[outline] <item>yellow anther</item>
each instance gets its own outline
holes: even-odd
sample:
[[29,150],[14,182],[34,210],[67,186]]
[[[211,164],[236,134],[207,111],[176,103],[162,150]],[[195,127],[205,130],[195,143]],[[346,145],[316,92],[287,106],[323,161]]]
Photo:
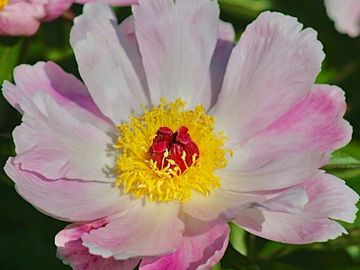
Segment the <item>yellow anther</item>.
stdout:
[[[161,99],[160,105],[149,109],[144,108],[144,114],[138,117],[131,116],[129,122],[118,125],[119,136],[114,147],[122,152],[116,162],[117,179],[115,184],[123,189],[125,193],[131,194],[137,197],[145,196],[151,201],[165,202],[172,201],[186,201],[191,197],[191,193],[195,191],[207,196],[216,188],[220,186],[220,179],[215,175],[215,171],[226,166],[229,150],[223,149],[226,138],[223,134],[214,132],[214,117],[207,115],[204,106],[198,106],[193,110],[184,110],[185,102],[179,99],[167,105],[165,99]],[[194,153],[191,166],[186,165],[186,170],[182,172],[177,163],[173,160],[168,158],[170,154],[167,150],[163,155],[162,166],[158,168],[157,163],[148,158],[147,150],[151,145],[158,128],[165,126],[175,130],[185,125],[189,129],[189,133],[201,152],[199,159]],[[182,151],[181,160],[186,161],[186,152]],[[165,157],[167,162],[165,167]]]

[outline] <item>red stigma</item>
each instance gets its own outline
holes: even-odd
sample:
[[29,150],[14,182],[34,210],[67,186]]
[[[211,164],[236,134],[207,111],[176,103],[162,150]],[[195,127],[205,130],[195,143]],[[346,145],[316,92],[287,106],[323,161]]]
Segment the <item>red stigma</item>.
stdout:
[[166,127],[160,127],[157,132],[152,144],[148,151],[149,158],[154,162],[159,170],[167,167],[170,169],[174,169],[177,167],[180,169],[179,174],[182,173],[196,161],[199,157],[199,148],[193,140],[188,132],[188,128],[183,126],[174,133],[170,128]]

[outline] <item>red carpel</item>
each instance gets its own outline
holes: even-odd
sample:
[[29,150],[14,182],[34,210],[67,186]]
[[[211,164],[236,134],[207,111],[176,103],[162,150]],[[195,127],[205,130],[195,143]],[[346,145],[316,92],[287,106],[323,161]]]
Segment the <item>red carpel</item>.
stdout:
[[179,175],[184,172],[198,160],[200,154],[199,149],[197,145],[192,139],[188,131],[188,127],[182,126],[174,133],[170,128],[166,127],[160,127],[157,132],[152,144],[148,151],[148,155],[151,160],[156,163],[156,167],[160,170],[166,168],[177,170]]

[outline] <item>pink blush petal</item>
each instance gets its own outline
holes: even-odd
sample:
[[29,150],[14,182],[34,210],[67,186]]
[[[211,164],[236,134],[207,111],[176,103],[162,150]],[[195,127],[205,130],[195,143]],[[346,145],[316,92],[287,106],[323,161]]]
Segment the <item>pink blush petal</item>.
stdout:
[[346,107],[343,91],[336,86],[322,85],[315,85],[305,99],[298,102],[287,112],[270,125],[266,129],[242,144],[233,149],[235,153],[234,157],[229,159],[228,167],[223,171],[223,188],[232,190],[243,191],[274,189],[288,187],[301,182],[312,175],[318,168],[326,164],[330,153],[335,150],[347,144],[351,138],[352,128],[343,118]]
[[308,218],[295,215],[291,215],[286,213],[278,212],[261,211],[257,209],[248,209],[243,212],[239,218],[235,220],[235,223],[251,233],[266,239],[284,243],[299,244],[304,244],[316,242],[321,242],[333,239],[347,232],[341,225],[334,221],[322,218]]
[[108,224],[110,219],[108,218],[104,218],[92,222],[86,223],[81,224],[83,223],[76,224],[78,223],[71,224],[61,231],[55,236],[55,243],[57,247],[65,247],[65,246],[68,242],[75,241],[80,239],[84,233],[90,232],[92,230],[97,229],[103,227]]
[[[307,97],[293,107],[285,114],[272,124],[263,132],[256,136],[254,140],[261,140],[268,144],[271,139],[277,138],[272,149],[281,150],[281,145],[285,145],[285,151],[303,151],[309,149],[314,149],[320,152],[331,152],[336,149],[340,148],[348,143],[351,138],[351,128],[348,123],[343,118],[346,108],[344,93],[341,89],[335,86],[323,85],[315,85],[311,90]],[[265,138],[271,138],[270,140],[265,142]],[[292,149],[288,142],[291,141]]]
[[[87,89],[83,83],[74,76],[65,72],[56,64],[52,62],[39,62],[32,66],[28,65],[21,65],[15,68],[14,73],[14,80],[16,85],[6,82],[4,83],[3,90],[4,95],[12,106],[21,111],[20,106],[22,95],[31,98],[39,92],[45,92],[54,98],[57,102],[71,111],[73,111],[74,115],[85,114],[80,111],[83,109],[97,116],[103,117],[99,110],[93,101]],[[77,105],[81,108],[78,109],[73,105]]]
[[332,175],[324,174],[318,178],[314,178],[299,186],[307,192],[309,199],[309,203],[305,206],[308,213],[315,217],[328,217],[332,219],[340,220],[351,223],[355,221],[357,209],[356,203],[359,199],[359,195],[346,185],[344,181]]
[[111,129],[106,129],[101,125],[101,121],[95,122],[85,122],[85,119],[78,119],[62,106],[56,102],[49,96],[43,93],[39,93],[31,99],[24,98],[20,108],[25,111],[22,124],[13,131],[17,155],[13,163],[20,164],[22,169],[36,172],[49,179],[57,179],[62,178],[86,180],[92,181],[113,182],[115,177],[108,170],[114,165],[114,157],[108,154],[111,151],[112,139],[108,134],[110,132],[115,132]]
[[0,12],[0,35],[5,35],[16,36],[21,35],[28,36],[32,35],[36,33],[40,25],[40,21],[45,15],[45,11],[43,5],[40,3],[29,3],[25,1],[17,1],[13,2],[9,1],[11,2]]
[[229,228],[227,224],[218,224],[209,230],[199,235],[185,236],[176,251],[168,255],[156,258],[144,258],[140,265],[140,270],[165,270],[170,269],[174,270],[193,269],[203,270],[210,269],[221,259],[227,247],[229,238]]
[[113,258],[104,258],[100,256],[90,254],[88,248],[83,246],[81,240],[73,241],[66,244],[64,248],[60,247],[57,252],[58,258],[62,260],[66,264],[72,267],[73,270],[126,270],[130,270],[134,269],[139,262],[139,259],[117,260]]
[[355,205],[359,199],[358,195],[340,180],[333,176],[325,174],[320,174],[315,178],[311,179],[295,188],[307,193],[307,203],[299,197],[298,203],[294,204],[293,199],[286,204],[286,200],[292,197],[281,195],[259,205],[244,209],[235,220],[235,223],[252,233],[267,239],[286,243],[301,244],[324,241],[335,238],[340,235],[347,232],[342,226],[332,219],[336,219],[353,222],[357,209]]
[[17,166],[13,164],[10,158],[4,169],[6,173],[15,183],[17,192],[38,209],[46,214],[58,219],[70,221],[84,221],[98,219],[116,213],[128,210],[132,206],[133,202],[126,196],[121,195],[119,189],[107,183],[86,182],[78,181],[64,180],[50,181],[35,174],[23,171]]
[[88,249],[82,245],[81,237],[83,234],[104,226],[109,222],[105,219],[81,225],[78,224],[70,225],[56,235],[56,245],[58,246],[57,255],[64,263],[71,266],[75,270],[132,270],[139,263],[139,259],[120,260],[116,260],[113,258],[103,258],[103,257],[90,254]]
[[46,15],[43,19],[45,21],[52,20],[58,17],[65,11],[70,8],[70,7],[73,3],[73,0],[48,0],[48,3],[45,5]]
[[295,18],[274,12],[264,12],[251,24],[247,28],[241,37],[239,42],[232,51],[225,75],[222,89],[219,96],[218,101],[211,113],[215,115],[218,129],[223,130],[230,138],[230,145],[242,142],[262,130],[287,111],[297,102],[305,97],[311,88],[318,73],[324,56],[321,43],[317,39],[317,34],[314,30],[309,28],[302,30],[302,25]]
[[211,98],[211,91],[207,84],[209,80],[209,66],[216,44],[218,34],[219,14],[219,9],[216,1],[202,0],[181,0],[177,1],[169,0],[160,0],[144,1],[140,0],[138,5],[133,5],[133,12],[135,20],[136,33],[149,85],[152,104],[158,104],[163,96],[170,102],[177,98],[181,98],[186,101],[189,108],[201,104],[209,106]]
[[354,37],[358,36],[360,33],[360,4],[358,0],[325,0],[324,3],[329,17],[335,22],[335,26],[338,31],[342,33],[347,33],[349,36]]
[[98,1],[90,0],[76,0],[73,2],[78,3],[84,4],[87,3],[96,2],[107,3],[113,6],[128,6],[139,3],[138,2],[138,0],[96,0]]
[[116,218],[104,227],[90,232],[82,236],[83,245],[89,248],[90,253],[108,258],[112,256],[116,259],[126,259],[134,257],[152,256],[156,256],[175,251],[180,243],[183,236],[184,224],[179,218],[179,205],[175,203],[170,203],[144,202],[146,203],[139,202],[128,212]]

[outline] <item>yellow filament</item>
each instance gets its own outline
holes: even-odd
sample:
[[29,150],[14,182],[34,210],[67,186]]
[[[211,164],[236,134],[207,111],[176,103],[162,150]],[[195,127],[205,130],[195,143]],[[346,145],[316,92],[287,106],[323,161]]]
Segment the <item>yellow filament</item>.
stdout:
[[[215,171],[226,166],[227,162],[226,156],[231,152],[223,148],[226,137],[221,133],[214,133],[214,117],[206,114],[203,106],[198,106],[193,110],[184,110],[185,102],[179,99],[168,105],[163,98],[160,105],[148,110],[144,108],[144,114],[138,117],[131,115],[129,122],[118,125],[119,136],[115,145],[115,148],[119,149],[120,153],[116,163],[117,176],[116,185],[123,188],[125,193],[132,194],[136,197],[141,197],[146,196],[152,201],[166,202],[171,201],[187,201],[191,196],[192,190],[208,196],[211,191],[220,186],[220,179],[215,175]],[[167,159],[168,165],[159,169],[153,160],[149,160],[147,152],[151,145],[157,130],[163,126],[176,130],[182,126],[186,126],[189,130],[190,135],[194,142],[198,145],[200,154],[198,160],[195,154],[192,158],[193,164],[187,168],[184,172],[180,173],[180,169],[173,160]],[[183,161],[186,157],[185,151],[182,156]],[[164,160],[168,155],[168,153],[164,153]],[[171,168],[170,165],[176,166]]]

